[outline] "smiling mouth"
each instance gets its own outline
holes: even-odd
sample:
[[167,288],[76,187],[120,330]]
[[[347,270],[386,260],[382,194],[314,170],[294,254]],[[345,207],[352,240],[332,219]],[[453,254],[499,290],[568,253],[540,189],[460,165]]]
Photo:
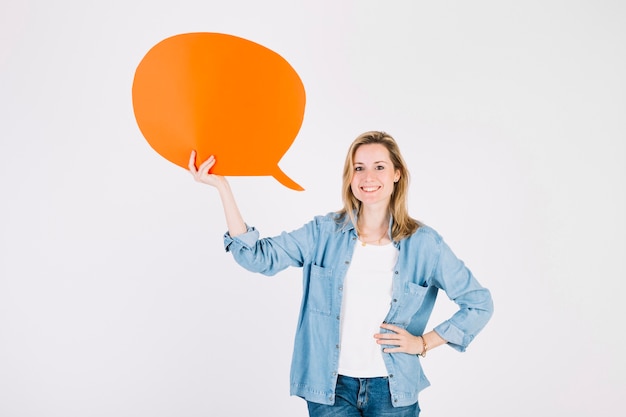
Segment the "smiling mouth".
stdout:
[[367,186],[363,187],[360,187],[360,189],[364,192],[368,193],[377,191],[377,190],[381,188],[378,186]]

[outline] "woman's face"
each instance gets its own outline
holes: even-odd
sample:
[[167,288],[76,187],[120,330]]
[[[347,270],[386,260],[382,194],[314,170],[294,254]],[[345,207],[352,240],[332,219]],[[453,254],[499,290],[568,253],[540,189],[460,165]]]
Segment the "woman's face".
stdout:
[[356,151],[354,155],[353,175],[351,183],[351,190],[355,197],[364,205],[379,205],[386,208],[389,204],[390,198],[394,189],[394,182],[400,178],[400,174],[399,170],[395,170],[387,149],[383,144],[368,144],[366,145],[361,145]]

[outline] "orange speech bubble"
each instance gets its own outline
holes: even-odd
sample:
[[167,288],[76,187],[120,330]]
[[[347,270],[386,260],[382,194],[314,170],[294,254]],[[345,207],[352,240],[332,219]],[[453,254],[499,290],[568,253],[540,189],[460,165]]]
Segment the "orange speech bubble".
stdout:
[[186,169],[191,151],[196,149],[198,161],[203,161],[215,154],[216,163],[210,172],[220,175],[241,176],[247,175],[256,176],[271,175],[288,188],[304,190],[278,167],[278,163],[295,139],[302,124],[306,99],[304,87],[298,75],[286,60],[272,50],[246,39],[219,33],[188,33],[167,38],[151,48],[137,67],[132,88],[134,114],[142,134],[154,150],[168,160]]

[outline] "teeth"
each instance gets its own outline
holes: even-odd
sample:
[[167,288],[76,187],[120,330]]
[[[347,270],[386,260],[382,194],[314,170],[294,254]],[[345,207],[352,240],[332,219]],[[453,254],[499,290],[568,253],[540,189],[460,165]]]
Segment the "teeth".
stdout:
[[367,192],[371,192],[376,190],[379,188],[377,187],[362,187],[363,190]]

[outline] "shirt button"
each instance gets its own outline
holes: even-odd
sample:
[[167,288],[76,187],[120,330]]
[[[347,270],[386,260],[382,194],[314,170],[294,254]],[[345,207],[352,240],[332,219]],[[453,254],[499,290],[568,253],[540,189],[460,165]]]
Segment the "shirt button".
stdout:
[[394,270],[394,274],[398,275],[399,273],[397,270],[395,272]]
[[333,372],[332,374],[333,376],[337,376],[337,372]]
[[391,374],[390,373],[389,378],[393,378],[394,376],[395,375]]
[[[345,263],[347,266],[350,262],[349,261],[345,261]],[[396,273],[397,273],[397,272],[396,271]]]
[[397,403],[398,401],[398,399],[396,398],[394,398],[394,403]]
[[394,298],[393,301],[394,303],[397,302],[397,299]]
[[340,347],[339,343],[338,345],[337,343],[336,348],[339,349]]
[[335,317],[337,318],[335,319],[340,320],[340,316],[339,315]]
[[343,290],[343,286],[339,286],[338,288],[340,291]]

